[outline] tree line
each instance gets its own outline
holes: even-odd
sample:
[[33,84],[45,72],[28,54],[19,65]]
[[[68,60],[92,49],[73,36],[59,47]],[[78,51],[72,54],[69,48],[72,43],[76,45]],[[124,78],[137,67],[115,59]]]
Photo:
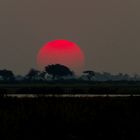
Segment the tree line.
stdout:
[[66,66],[58,64],[53,64],[45,67],[43,71],[40,71],[35,69],[31,69],[26,75],[22,76],[18,75],[17,77],[11,70],[5,70],[7,69],[1,70],[0,71],[0,81],[10,81],[8,82],[17,81],[47,81],[64,80],[72,80],[89,81],[140,81],[140,76],[136,74],[133,76],[131,76],[127,74],[119,73],[115,75],[112,74],[107,72],[99,73],[101,72],[96,72],[92,70],[89,70],[83,71],[82,75],[78,76],[76,76],[74,72],[69,68]]

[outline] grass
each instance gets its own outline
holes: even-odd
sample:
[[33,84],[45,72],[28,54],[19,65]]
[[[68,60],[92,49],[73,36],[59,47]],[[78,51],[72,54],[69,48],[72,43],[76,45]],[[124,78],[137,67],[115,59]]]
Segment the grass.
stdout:
[[56,83],[52,82],[54,83],[23,83],[5,84],[0,84],[0,93],[2,97],[4,93],[5,94],[39,94],[59,94],[57,95],[66,94],[102,94],[128,94],[132,95],[134,94],[139,95],[140,93],[140,83],[138,82],[101,82],[77,83],[71,84],[73,83]]
[[69,140],[70,139],[86,139],[84,140],[93,139],[109,139],[118,140],[133,139],[139,138],[140,118],[140,108],[139,110],[140,102],[140,97],[119,97],[115,98],[111,97],[105,97],[83,98],[57,98],[53,97],[47,98],[43,97],[35,98],[15,98],[7,97],[0,99],[0,128],[1,136],[5,137],[5,139],[12,139],[10,138],[19,139],[53,139],[53,138]]

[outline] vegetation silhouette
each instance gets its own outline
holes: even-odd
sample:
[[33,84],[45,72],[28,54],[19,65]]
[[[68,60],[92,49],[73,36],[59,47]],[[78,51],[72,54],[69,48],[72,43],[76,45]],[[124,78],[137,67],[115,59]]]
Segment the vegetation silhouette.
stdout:
[[8,70],[0,70],[0,75],[3,79],[5,81],[11,81],[15,79],[15,77],[12,71]]
[[91,81],[95,75],[95,72],[93,71],[87,70],[89,71],[85,71],[82,73],[87,74],[87,77],[89,81]]
[[1,137],[4,137],[4,139],[21,139],[19,140],[25,139],[60,139],[69,140],[67,139],[74,140],[72,139],[81,140],[88,140],[93,139],[97,140],[102,139],[120,140],[133,139],[140,139],[139,131],[140,121],[140,112],[139,108],[140,102],[140,97],[126,98],[111,98],[107,97],[101,98],[103,97],[87,98],[53,98],[55,97],[49,98],[42,97],[34,98],[14,98],[9,97],[5,98],[0,98],[0,129]]
[[[133,77],[127,74],[117,73],[119,74],[113,75],[111,73],[105,72],[101,73],[90,70],[83,71],[83,75],[79,76],[76,76],[72,70],[71,70],[67,67],[63,65],[57,64],[53,64],[55,65],[49,65],[44,68],[44,71],[39,71],[35,69],[31,69],[25,76],[18,76],[14,75],[12,71],[8,70],[0,70],[0,96],[3,97],[12,94],[31,94],[36,96],[52,94],[52,95],[73,94],[85,94],[112,95],[123,95],[128,95],[126,94],[133,95],[138,95],[140,92],[140,80],[139,75],[134,75]],[[10,86],[13,85],[15,86]]]
[[29,80],[36,80],[34,79],[38,76],[39,72],[38,70],[32,69],[31,69],[27,75],[24,77],[27,78]]
[[72,70],[66,66],[59,64],[53,64],[45,67],[43,71],[40,71],[32,68],[27,74],[22,76],[20,75],[14,75],[14,73],[10,70],[0,70],[0,83],[6,83],[6,82],[10,84],[10,82],[13,83],[23,83],[32,82],[44,83],[56,81],[60,82],[64,81],[64,83],[68,83],[66,82],[73,83],[86,83],[105,82],[139,82],[140,80],[140,75],[136,74],[132,76],[132,75],[125,74],[121,73],[116,74],[112,74],[108,72],[96,72],[92,70],[85,70],[82,75],[78,76]]
[[47,72],[43,71],[39,73],[39,79],[44,81],[46,78],[46,73]]
[[71,76],[75,74],[67,67],[63,65],[57,64],[53,64],[55,65],[49,65],[45,67],[46,74],[47,73],[51,75],[52,75],[52,79],[55,80],[57,78],[58,79],[65,76]]
[[[17,80],[17,78],[12,71],[6,70],[0,70],[1,81],[7,82],[9,84],[0,84],[0,132],[1,136],[5,139],[61,139],[70,140],[77,139],[81,140],[96,139],[111,139],[116,140],[129,138],[134,139],[135,137],[140,138],[139,132],[137,128],[140,126],[140,112],[139,108],[140,104],[140,97],[131,96],[129,97],[111,97],[107,95],[114,94],[128,94],[132,95],[135,94],[140,95],[140,87],[139,76],[130,77],[129,75],[120,73],[116,75],[111,74],[106,72],[101,73],[88,70],[83,72],[84,76],[82,78],[76,77],[72,71],[65,66],[58,64],[46,66],[45,71],[40,71],[32,69],[24,76]],[[77,97],[78,98],[72,97],[70,98],[66,97],[64,98],[60,97],[58,98],[54,95],[61,95],[65,94],[77,94],[75,95],[81,94],[106,95],[101,97],[87,97],[83,98]],[[23,98],[4,96],[8,94],[30,94],[34,95],[33,98]],[[61,78],[69,76],[75,77],[71,80],[64,79],[61,82]],[[52,79],[49,81],[46,77],[47,74],[52,76]],[[54,96],[47,97],[43,95],[50,95],[50,94]],[[15,82],[16,84],[13,86],[10,85]],[[55,79],[60,79],[59,82]],[[19,84],[21,81],[21,85]],[[27,83],[30,82],[31,84]]]

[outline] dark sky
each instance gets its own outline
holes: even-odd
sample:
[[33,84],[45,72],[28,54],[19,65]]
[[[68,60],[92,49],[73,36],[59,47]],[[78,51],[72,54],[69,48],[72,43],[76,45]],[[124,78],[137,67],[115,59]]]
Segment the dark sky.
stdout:
[[6,68],[14,71],[19,74],[24,74],[32,67],[36,68],[36,56],[38,51],[43,44],[48,41],[58,39],[66,39],[70,40],[79,44],[85,53],[86,57],[86,69],[92,69],[96,71],[106,71],[114,73],[118,72],[135,73],[140,73],[140,38],[140,0],[0,0],[0,69]]

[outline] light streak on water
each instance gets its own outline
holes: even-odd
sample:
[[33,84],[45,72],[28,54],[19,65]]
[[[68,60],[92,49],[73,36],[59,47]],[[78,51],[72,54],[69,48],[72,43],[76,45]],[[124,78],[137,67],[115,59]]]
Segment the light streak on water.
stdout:
[[115,94],[109,94],[99,95],[95,94],[97,95],[89,94],[74,94],[76,95],[70,94],[66,94],[58,95],[54,94],[53,96],[53,94],[43,95],[39,94],[41,95],[26,94],[9,94],[6,96],[11,97],[25,98],[23,97],[29,98],[42,97],[46,97],[50,98],[48,97],[63,98],[87,98],[102,97],[140,97],[140,95],[135,95],[137,94],[133,95],[127,94],[123,95]]

